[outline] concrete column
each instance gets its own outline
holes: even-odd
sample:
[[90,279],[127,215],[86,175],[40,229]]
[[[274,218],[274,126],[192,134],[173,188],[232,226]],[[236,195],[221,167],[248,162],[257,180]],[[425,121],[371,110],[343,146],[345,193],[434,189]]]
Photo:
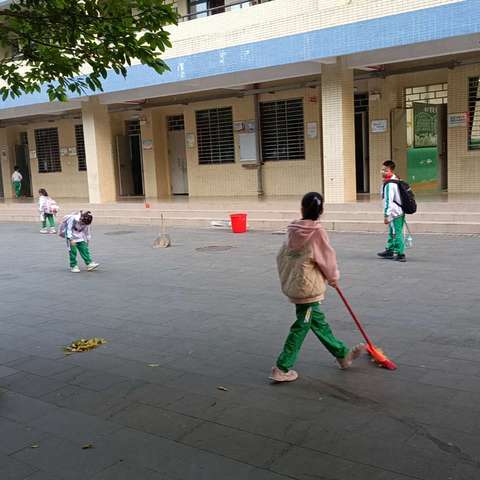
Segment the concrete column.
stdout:
[[82,113],[87,169],[89,200],[92,203],[104,203],[116,201],[116,185],[114,153],[114,147],[109,114],[106,106],[99,103],[98,98],[92,97],[82,108]]
[[[143,169],[144,191],[146,199],[154,199],[158,198],[157,178],[155,154],[153,138],[153,134],[152,115],[150,111],[145,114],[145,123],[142,122],[141,128]],[[143,148],[145,144],[147,148]]]
[[353,70],[346,68],[343,62],[340,58],[336,64],[322,65],[322,119],[323,141],[324,183],[324,192],[326,201],[331,203],[356,202],[355,146],[353,79]]
[[12,188],[11,177],[13,172],[12,157],[12,150],[9,145],[7,132],[6,128],[0,128],[0,169],[2,177],[3,191],[3,195],[5,199],[9,199],[14,198],[14,193]]
[[[370,193],[379,193],[382,180],[381,173],[381,169],[383,161],[394,159],[398,162],[398,156],[401,152],[392,152],[391,138],[395,135],[395,141],[399,135],[398,128],[401,126],[403,117],[403,129],[406,129],[404,114],[400,109],[396,109],[397,105],[397,87],[396,78],[392,76],[385,79],[379,78],[368,79],[368,92],[374,94],[369,101],[369,146],[370,150],[369,154],[370,166]],[[372,120],[387,120],[387,130],[383,132],[372,132],[370,127]],[[394,127],[395,132],[392,135],[392,119],[394,122]],[[399,165],[399,173],[403,166]]]

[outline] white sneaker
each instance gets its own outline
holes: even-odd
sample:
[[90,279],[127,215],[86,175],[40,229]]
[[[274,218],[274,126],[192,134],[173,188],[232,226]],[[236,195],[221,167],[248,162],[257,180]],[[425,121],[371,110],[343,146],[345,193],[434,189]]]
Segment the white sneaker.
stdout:
[[55,228],[53,227],[50,228],[48,233],[52,234],[56,234],[57,232]]
[[99,264],[95,262],[91,262],[91,263],[87,265],[87,271],[92,271],[98,267],[99,267]]
[[41,234],[45,234],[49,233],[47,228],[41,228],[40,232]]
[[294,370],[289,370],[288,372],[284,372],[277,367],[273,367],[272,372],[268,379],[270,379],[276,382],[288,382],[295,381],[298,377],[298,373]]
[[80,269],[79,269],[78,265],[76,266],[71,268],[70,271],[73,273],[80,273]]

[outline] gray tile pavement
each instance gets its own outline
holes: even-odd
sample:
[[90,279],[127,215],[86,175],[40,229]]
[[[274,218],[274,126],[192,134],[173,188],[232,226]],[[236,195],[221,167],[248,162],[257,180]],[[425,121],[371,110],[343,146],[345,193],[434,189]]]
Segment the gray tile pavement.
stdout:
[[[375,252],[382,248],[383,236],[339,233],[330,237],[337,250],[344,290],[372,337],[400,367],[395,373],[376,368],[367,358],[360,359],[350,371],[342,372],[312,334],[306,339],[297,367],[301,377],[292,385],[270,385],[267,376],[293,319],[293,309],[279,292],[274,257],[283,237],[264,233],[237,235],[222,231],[172,230],[173,248],[158,251],[150,248],[156,233],[152,228],[132,227],[128,236],[104,235],[121,227],[95,227],[92,251],[101,268],[93,273],[69,274],[63,243],[55,236],[40,236],[31,225],[1,225],[0,232],[4,254],[0,258],[0,479],[47,480],[238,480],[478,480],[480,473],[480,348],[478,274],[480,267],[480,239],[475,237],[417,236],[406,265],[375,259]],[[323,307],[336,334],[349,344],[361,339],[334,291],[330,291]],[[94,351],[65,356],[61,348],[77,337],[104,336],[108,343]],[[213,245],[232,246],[222,253],[201,253],[195,249]]]

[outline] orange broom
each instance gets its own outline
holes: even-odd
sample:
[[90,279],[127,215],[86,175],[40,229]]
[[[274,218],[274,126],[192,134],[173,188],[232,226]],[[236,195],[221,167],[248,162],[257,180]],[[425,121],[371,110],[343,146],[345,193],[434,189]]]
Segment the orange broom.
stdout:
[[397,368],[396,364],[387,357],[381,350],[374,346],[350,305],[343,293],[337,285],[336,289],[339,295],[353,319],[360,332],[364,338],[367,343],[367,350],[376,363],[380,366],[390,370],[394,370]]

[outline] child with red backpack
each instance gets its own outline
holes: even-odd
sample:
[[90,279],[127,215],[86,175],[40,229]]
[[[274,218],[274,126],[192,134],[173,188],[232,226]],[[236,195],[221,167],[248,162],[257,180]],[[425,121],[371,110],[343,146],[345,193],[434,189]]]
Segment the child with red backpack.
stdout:
[[45,189],[41,188],[38,193],[39,193],[39,205],[40,217],[42,224],[40,231],[40,233],[45,234],[49,233],[54,235],[56,232],[56,226],[55,217],[59,210],[59,208],[55,201],[50,197]]

